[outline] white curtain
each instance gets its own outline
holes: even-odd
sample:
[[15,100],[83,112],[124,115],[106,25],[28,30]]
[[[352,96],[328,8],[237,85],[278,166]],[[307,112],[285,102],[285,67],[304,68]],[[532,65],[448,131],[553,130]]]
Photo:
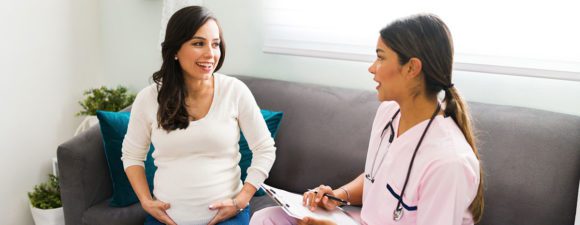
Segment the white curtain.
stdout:
[[162,12],[161,25],[158,48],[161,49],[161,43],[164,41],[166,28],[168,21],[173,14],[180,9],[189,6],[196,5],[203,6],[203,0],[164,0]]

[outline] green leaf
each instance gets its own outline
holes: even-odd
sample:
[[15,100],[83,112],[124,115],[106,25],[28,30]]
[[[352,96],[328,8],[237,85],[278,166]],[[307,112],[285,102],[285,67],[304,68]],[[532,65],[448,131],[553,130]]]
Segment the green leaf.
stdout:
[[84,109],[77,113],[77,116],[86,115],[96,115],[97,110],[113,111],[113,112],[121,110],[132,104],[135,98],[135,94],[129,93],[127,88],[122,86],[112,89],[103,86],[99,88],[90,89],[84,92],[85,99],[79,101],[79,105]]
[[49,173],[49,180],[46,182],[35,186],[33,191],[28,193],[28,195],[31,205],[36,208],[43,209],[50,209],[62,207],[62,204],[60,194],[60,189],[57,177]]

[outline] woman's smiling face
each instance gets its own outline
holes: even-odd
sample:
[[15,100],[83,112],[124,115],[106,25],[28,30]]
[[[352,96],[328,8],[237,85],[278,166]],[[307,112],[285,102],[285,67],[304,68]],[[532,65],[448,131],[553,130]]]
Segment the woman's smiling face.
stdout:
[[220,32],[217,23],[213,20],[208,20],[204,25],[200,27],[191,39],[182,44],[176,55],[184,75],[185,79],[205,80],[211,77],[221,56],[220,46]]

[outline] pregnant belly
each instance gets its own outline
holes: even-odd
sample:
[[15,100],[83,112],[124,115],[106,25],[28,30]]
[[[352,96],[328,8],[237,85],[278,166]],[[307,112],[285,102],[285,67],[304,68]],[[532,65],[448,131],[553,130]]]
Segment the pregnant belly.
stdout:
[[154,178],[154,194],[156,198],[162,201],[173,202],[199,207],[206,207],[213,202],[234,197],[241,189],[240,172],[236,162],[232,166],[232,161],[216,162],[218,160],[204,160],[202,161],[179,163],[173,163],[167,166],[159,165]]

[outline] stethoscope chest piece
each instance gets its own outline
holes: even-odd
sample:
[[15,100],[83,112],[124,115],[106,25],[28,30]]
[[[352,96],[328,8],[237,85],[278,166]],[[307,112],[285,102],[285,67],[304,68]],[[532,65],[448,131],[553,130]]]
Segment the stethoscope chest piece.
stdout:
[[396,221],[400,221],[400,220],[403,216],[403,208],[401,207],[397,207],[393,212],[393,220]]

